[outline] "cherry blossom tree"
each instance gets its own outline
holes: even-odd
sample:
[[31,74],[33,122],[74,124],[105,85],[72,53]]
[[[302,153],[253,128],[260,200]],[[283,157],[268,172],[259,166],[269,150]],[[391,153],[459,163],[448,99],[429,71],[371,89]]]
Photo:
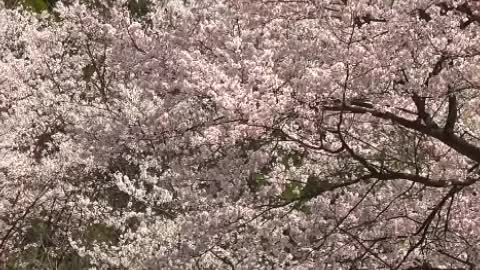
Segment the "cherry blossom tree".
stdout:
[[0,237],[0,263],[4,269],[404,269],[476,269],[480,267],[480,201],[479,197],[480,123],[478,115],[480,106],[480,2],[453,0],[311,0],[285,1],[200,0],[172,1],[58,1],[51,12],[0,8]]

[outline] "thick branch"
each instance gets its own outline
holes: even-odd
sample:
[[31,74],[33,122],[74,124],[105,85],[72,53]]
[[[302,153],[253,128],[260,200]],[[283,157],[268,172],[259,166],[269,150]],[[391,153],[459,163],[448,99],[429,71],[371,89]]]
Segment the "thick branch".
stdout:
[[449,268],[435,267],[428,265],[421,265],[417,266],[413,266],[405,269],[406,270],[468,270],[473,268]]
[[374,177],[380,180],[391,180],[402,179],[407,180],[427,186],[434,187],[439,187],[460,186],[465,186],[474,183],[477,179],[472,178],[468,178],[467,181],[460,181],[456,179],[430,179],[430,178],[418,175],[398,172],[388,172],[386,173],[380,173]]
[[468,19],[460,24],[460,29],[464,29],[473,23],[480,23],[480,16],[475,14],[474,9],[473,11],[467,0],[467,2],[466,2],[460,5],[456,6],[446,2],[441,2],[435,5],[441,8],[440,15],[444,15],[448,13],[448,11],[456,11],[462,14],[466,15],[467,18]]
[[437,139],[463,155],[476,162],[480,162],[480,148],[477,146],[453,134],[445,133],[443,129],[430,127],[422,124],[417,121],[412,121],[396,115],[390,112],[384,112],[373,109],[358,107],[346,104],[344,105],[340,104],[338,105],[324,106],[323,109],[331,111],[340,111],[359,114],[365,114],[369,113],[373,116],[381,119],[388,120],[407,128],[421,133]]
[[437,128],[438,128],[438,124],[437,124],[426,110],[426,98],[418,96],[417,94],[413,94],[412,98],[416,106],[418,115],[420,119],[424,121],[424,122],[428,127]]
[[448,57],[442,54],[435,64],[432,70],[429,74],[425,82],[426,87],[427,86],[429,85],[429,81],[434,77],[440,74],[444,67],[444,63],[447,59],[448,61]]
[[457,113],[457,99],[455,94],[451,92],[449,93],[448,102],[448,114],[445,126],[445,132],[449,133],[453,133],[456,121],[458,116]]

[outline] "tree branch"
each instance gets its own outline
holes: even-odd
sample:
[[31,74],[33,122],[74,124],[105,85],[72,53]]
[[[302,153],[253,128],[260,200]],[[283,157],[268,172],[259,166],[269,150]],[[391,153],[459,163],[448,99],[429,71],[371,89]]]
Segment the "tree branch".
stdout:
[[428,127],[436,128],[440,127],[438,125],[426,110],[426,99],[425,97],[421,97],[414,93],[412,97],[417,109],[417,113],[419,117]]
[[385,120],[389,120],[404,127],[421,133],[437,139],[463,155],[476,162],[480,162],[480,148],[477,146],[453,134],[446,134],[443,129],[426,126],[416,121],[412,121],[396,115],[390,112],[385,112],[373,109],[353,106],[346,104],[340,104],[336,105],[327,105],[322,108],[331,111],[340,111],[358,114],[370,114],[375,117]]
[[463,186],[467,186],[476,182],[479,179],[469,178],[463,182],[456,179],[430,179],[430,178],[418,175],[399,172],[389,172],[385,173],[381,173],[373,176],[380,180],[389,180],[402,179],[407,180],[427,186],[434,187],[440,187]]
[[451,91],[449,91],[448,102],[448,114],[446,122],[444,129],[446,133],[450,134],[454,134],[453,133],[458,116],[457,113],[457,99],[455,94]]

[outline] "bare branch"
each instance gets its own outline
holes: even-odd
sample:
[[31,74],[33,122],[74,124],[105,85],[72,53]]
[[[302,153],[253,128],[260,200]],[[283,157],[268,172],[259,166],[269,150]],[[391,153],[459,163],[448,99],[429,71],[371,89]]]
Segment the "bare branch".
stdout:
[[388,120],[407,128],[421,133],[437,139],[454,149],[459,153],[464,155],[474,161],[480,162],[480,147],[477,146],[467,141],[460,137],[453,134],[445,134],[442,129],[430,127],[422,124],[417,121],[412,121],[396,115],[394,113],[381,111],[362,107],[357,107],[346,104],[340,104],[338,105],[327,105],[323,107],[325,110],[334,111],[341,111],[358,114],[365,114],[369,113],[373,116],[381,119]]
[[458,116],[457,107],[458,107],[456,95],[451,91],[449,91],[448,102],[448,114],[445,126],[444,128],[446,133],[451,134],[453,133]]

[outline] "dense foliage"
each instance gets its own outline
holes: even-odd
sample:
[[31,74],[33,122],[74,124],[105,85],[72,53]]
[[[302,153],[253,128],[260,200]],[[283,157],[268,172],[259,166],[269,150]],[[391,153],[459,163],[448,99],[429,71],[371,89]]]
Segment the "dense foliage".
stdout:
[[265,0],[125,1],[23,1],[23,9],[6,2],[0,13],[0,269],[473,269],[480,267],[480,204],[479,191],[480,133],[480,1],[439,0],[327,0],[269,1]]

